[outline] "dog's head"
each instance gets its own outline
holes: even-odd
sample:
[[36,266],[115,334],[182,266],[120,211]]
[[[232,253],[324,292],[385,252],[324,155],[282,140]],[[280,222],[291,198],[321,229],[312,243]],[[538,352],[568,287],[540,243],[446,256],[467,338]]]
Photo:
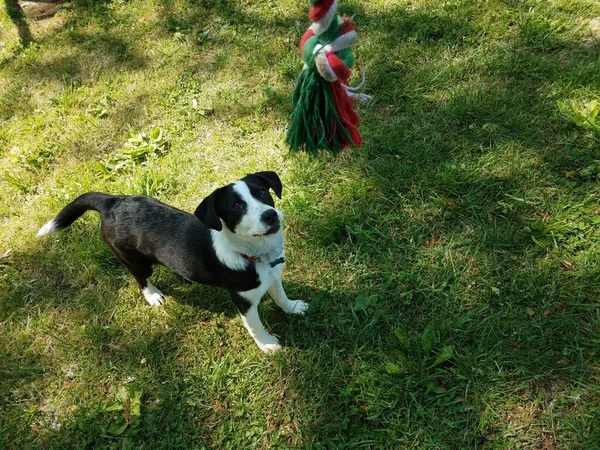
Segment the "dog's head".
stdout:
[[276,172],[265,171],[247,175],[240,180],[216,190],[203,200],[195,211],[195,215],[205,226],[221,232],[224,224],[226,228],[241,238],[246,239],[273,235],[279,232],[283,216],[281,212],[274,208],[274,202],[268,189],[272,189],[279,199],[281,198],[282,184]]

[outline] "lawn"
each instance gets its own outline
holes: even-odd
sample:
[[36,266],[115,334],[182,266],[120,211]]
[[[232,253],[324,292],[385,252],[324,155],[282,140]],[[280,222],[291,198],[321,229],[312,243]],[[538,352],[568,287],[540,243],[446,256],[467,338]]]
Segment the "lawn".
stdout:
[[[600,3],[596,0],[339,0],[339,12],[352,14],[359,27],[358,55],[364,62],[371,102],[357,105],[365,145],[336,156],[293,154],[284,146],[294,82],[303,64],[295,48],[308,23],[306,0],[76,0],[65,2],[55,15],[41,19],[23,16],[10,0],[0,5],[0,448],[116,448],[515,449],[600,449],[600,117]],[[36,231],[74,197],[91,190],[120,194],[148,194],[190,212],[216,187],[258,170],[277,170],[283,181],[287,263],[283,280],[290,297],[310,302],[306,317],[287,316],[266,298],[260,309],[266,329],[279,336],[286,348],[272,357],[261,353],[246,332],[226,292],[190,283],[167,269],[156,270],[153,282],[168,296],[164,308],[150,307],[133,280],[100,240],[98,214],[88,213],[65,232],[35,240]]]

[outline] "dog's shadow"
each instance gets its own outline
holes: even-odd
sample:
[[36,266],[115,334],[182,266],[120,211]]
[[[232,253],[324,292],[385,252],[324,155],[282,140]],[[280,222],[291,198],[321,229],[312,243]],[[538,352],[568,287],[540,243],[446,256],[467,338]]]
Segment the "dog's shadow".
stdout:
[[[202,310],[210,314],[221,315],[230,318],[234,317],[237,313],[235,306],[226,290],[216,287],[205,285],[187,280],[168,268],[157,264],[154,268],[154,273],[151,279],[152,283],[167,296],[167,302],[173,301],[179,304],[187,305],[195,309]],[[140,296],[143,301],[143,297],[140,291]]]
[[[237,318],[239,314],[227,291],[221,288],[204,285],[189,281],[164,266],[157,266],[152,278],[153,282],[167,297],[167,302],[173,301],[181,305],[186,305],[196,310],[195,316],[201,320],[204,316],[209,321],[211,316],[218,316],[230,319]],[[268,294],[263,297],[259,309],[261,320],[266,330],[270,333],[279,337],[283,345],[304,349],[310,347],[310,343],[300,338],[302,324],[311,319],[313,315],[312,308],[317,309],[318,299],[327,294],[294,282],[286,283],[284,270],[283,286],[290,300],[301,299],[309,303],[309,309],[305,315],[289,314],[282,311]]]
[[[134,308],[156,308],[147,304],[139,287],[128,271],[113,255],[89,224],[82,222],[74,224],[70,230],[65,230],[57,237],[47,240],[28,258],[35,257],[38,264],[17,263],[16,269],[28,278],[39,280],[29,288],[34,290],[26,297],[28,302],[49,302],[60,308],[61,303],[67,309],[87,310],[91,314],[106,316],[129,301]],[[163,306],[171,317],[177,317],[178,326],[185,328],[202,322],[209,323],[215,319],[220,318],[230,321],[237,320],[242,328],[240,316],[228,292],[224,289],[188,281],[167,267],[156,265],[150,281],[166,295],[166,302]],[[263,298],[259,310],[262,323],[268,332],[278,337],[284,346],[305,349],[311,347],[312,339],[302,336],[309,323],[311,328],[320,328],[312,318],[316,316],[324,317],[319,311],[326,302],[318,299],[326,299],[329,294],[292,281],[286,282],[286,273],[284,269],[283,282],[284,288],[290,300],[301,299],[309,303],[309,311],[304,315],[285,314],[266,293]]]
[[[190,282],[168,268],[157,265],[151,281],[167,296],[167,302],[175,302],[180,305],[186,305],[194,309],[193,320],[210,321],[213,317],[218,316],[230,320],[239,318],[239,314],[227,291],[221,288],[204,285],[194,282]],[[286,293],[291,300],[301,299],[309,303],[309,308],[305,315],[284,313],[267,293],[263,298],[259,307],[259,312],[263,325],[268,332],[278,337],[284,346],[305,350],[311,347],[312,339],[301,337],[308,321],[314,326],[312,318],[318,316],[323,304],[319,299],[324,298],[329,294],[318,289],[311,288],[292,281],[286,282],[284,269],[283,283]]]

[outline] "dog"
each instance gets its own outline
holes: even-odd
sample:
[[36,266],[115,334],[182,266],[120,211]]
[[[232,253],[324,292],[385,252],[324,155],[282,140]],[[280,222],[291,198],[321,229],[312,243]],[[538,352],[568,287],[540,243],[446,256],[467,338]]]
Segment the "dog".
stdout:
[[188,280],[227,289],[241,316],[244,326],[263,352],[272,353],[281,348],[278,339],[267,332],[262,325],[257,309],[262,297],[268,292],[278,306],[286,313],[304,315],[309,305],[301,300],[289,300],[283,288],[281,279],[285,262],[282,226],[283,215],[274,205],[270,189],[281,199],[282,183],[276,172],[264,171],[250,174],[232,183],[217,189],[202,201],[193,215],[146,196],[117,196],[94,192],[89,192],[78,197],[38,231],[38,237],[55,233],[67,227],[89,210],[100,212],[102,237],[111,251],[136,279],[147,302],[158,307],[164,303],[164,294],[149,281],[155,264],[163,264]]

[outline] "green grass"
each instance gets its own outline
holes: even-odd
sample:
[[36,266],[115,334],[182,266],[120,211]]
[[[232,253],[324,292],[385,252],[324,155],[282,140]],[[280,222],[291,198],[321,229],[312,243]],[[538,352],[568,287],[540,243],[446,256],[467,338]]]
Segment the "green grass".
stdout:
[[[308,2],[238,0],[119,0],[109,1],[73,0],[51,19],[35,21],[0,8],[0,446],[4,448],[169,448],[600,449],[600,203],[600,119],[593,114],[600,96],[600,7],[596,0],[340,1],[340,11],[352,14],[359,26],[358,51],[367,71],[367,90],[375,100],[358,106],[365,145],[334,158],[290,154],[284,144],[294,81],[302,65],[295,48],[307,24]],[[40,241],[33,238],[38,229],[76,195],[91,190],[128,194],[145,193],[191,212],[212,189],[254,170],[275,170],[283,177],[288,261],[283,281],[291,298],[303,298],[312,304],[306,318],[286,316],[268,299],[260,309],[266,328],[279,336],[287,348],[271,358],[260,353],[224,292],[189,283],[162,267],[153,280],[169,297],[165,308],[148,307],[132,279],[101,242],[96,215],[89,213],[67,231]],[[131,139],[146,132],[142,143]]]

